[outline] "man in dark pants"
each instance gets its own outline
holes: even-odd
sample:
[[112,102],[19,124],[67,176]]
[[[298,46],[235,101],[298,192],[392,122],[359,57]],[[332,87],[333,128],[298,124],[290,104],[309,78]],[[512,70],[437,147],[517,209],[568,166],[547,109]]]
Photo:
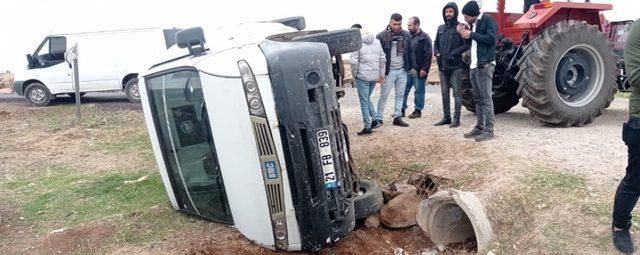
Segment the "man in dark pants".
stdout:
[[629,31],[624,51],[625,64],[632,92],[629,102],[630,118],[628,122],[623,125],[623,140],[628,148],[628,165],[626,169],[626,174],[618,186],[615,197],[613,212],[612,232],[614,246],[620,251],[624,253],[632,253],[634,249],[629,230],[631,226],[631,213],[635,206],[640,196],[640,20],[636,20],[632,25]]
[[393,126],[407,127],[410,125],[403,121],[401,113],[404,93],[406,86],[408,72],[413,75],[416,75],[415,62],[415,58],[413,52],[410,33],[406,30],[402,30],[402,16],[397,13],[392,14],[387,28],[375,37],[380,41],[386,57],[386,72],[379,99],[377,105],[377,111],[375,119],[372,124],[372,128],[376,128],[383,124],[383,117],[385,105],[391,89],[395,90],[394,103]]
[[469,27],[461,24],[457,27],[463,39],[471,39],[471,52],[470,79],[472,86],[473,97],[476,103],[476,109],[477,123],[474,129],[470,132],[464,135],[465,138],[475,138],[475,142],[483,142],[494,138],[494,126],[495,122],[493,101],[492,100],[492,80],[495,67],[495,60],[496,36],[497,26],[495,20],[489,15],[483,15],[476,1],[469,1],[463,8],[462,12]]
[[411,88],[415,86],[414,101],[414,111],[407,117],[410,119],[420,118],[425,102],[425,82],[428,77],[433,55],[432,48],[432,41],[428,34],[420,29],[420,19],[414,16],[409,19],[408,24],[408,29],[412,38],[412,49],[413,47],[415,57],[417,74],[413,75],[409,74],[407,78],[407,82],[403,100],[402,112],[403,116],[408,106],[407,98],[410,93]]
[[[462,53],[468,50],[469,46],[456,30],[459,23],[457,19],[458,17],[458,7],[455,2],[449,2],[443,9],[443,17],[445,24],[439,26],[434,47],[439,68],[442,97],[444,116],[442,120],[435,124],[436,126],[449,125],[453,128],[458,127],[460,123],[461,107],[462,103],[461,88],[462,78],[467,71],[468,67],[462,60]],[[450,90],[453,89],[454,103],[454,117],[452,122],[450,108]]]

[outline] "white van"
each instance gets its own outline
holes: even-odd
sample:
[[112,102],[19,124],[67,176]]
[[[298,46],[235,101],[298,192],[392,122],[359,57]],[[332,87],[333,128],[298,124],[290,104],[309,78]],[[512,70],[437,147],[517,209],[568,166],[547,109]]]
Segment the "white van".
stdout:
[[65,60],[65,52],[77,43],[79,54],[78,64],[81,95],[87,92],[109,91],[124,90],[130,101],[139,103],[140,97],[136,78],[139,71],[148,68],[148,64],[154,60],[168,48],[175,43],[175,34],[179,29],[168,29],[151,28],[147,29],[135,29],[51,35],[46,37],[33,53],[27,55],[28,64],[26,70],[15,72],[14,93],[24,97],[35,106],[46,106],[56,95],[65,95],[74,96],[74,87],[72,81],[72,70]]
[[208,41],[205,45],[204,29],[196,28],[179,31],[176,38],[178,46],[170,49],[176,55],[156,64],[140,75],[140,90],[145,118],[158,167],[171,203],[175,209],[214,221],[232,225],[253,242],[273,250],[284,251],[306,250],[315,251],[335,244],[354,228],[356,219],[363,219],[379,210],[383,202],[381,190],[376,184],[359,178],[350,159],[348,133],[342,121],[336,85],[340,74],[339,54],[356,51],[361,47],[360,32],[355,29],[331,31],[297,31],[304,29],[304,17],[295,17],[268,23],[254,23],[207,30]]

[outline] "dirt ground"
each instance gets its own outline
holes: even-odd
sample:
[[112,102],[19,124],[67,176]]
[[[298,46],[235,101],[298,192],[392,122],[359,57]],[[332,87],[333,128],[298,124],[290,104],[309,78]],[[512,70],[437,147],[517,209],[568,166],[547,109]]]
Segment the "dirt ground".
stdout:
[[[483,201],[493,226],[495,235],[491,250],[497,254],[608,254],[613,252],[608,235],[610,206],[616,186],[626,167],[626,149],[621,140],[621,127],[627,116],[628,99],[617,98],[608,110],[593,123],[582,128],[555,128],[545,127],[530,117],[527,110],[519,106],[497,117],[496,139],[482,144],[463,138],[462,134],[471,130],[476,117],[463,109],[462,126],[456,129],[432,126],[442,117],[439,86],[429,86],[427,90],[427,105],[422,118],[407,121],[411,126],[407,128],[394,127],[390,116],[393,100],[389,100],[385,114],[385,124],[370,136],[358,137],[355,133],[363,127],[355,89],[348,89],[346,97],[341,100],[343,118],[350,128],[352,151],[361,175],[382,184],[406,177],[408,171],[421,171],[452,179],[458,189],[476,192]],[[0,96],[0,196],[13,196],[2,184],[23,176],[34,176],[46,163],[55,162],[98,174],[115,169],[146,169],[157,171],[152,157],[135,153],[112,153],[99,147],[107,138],[119,134],[123,137],[144,125],[140,106],[129,103],[122,97],[102,97],[97,94],[87,99],[87,111],[93,115],[87,123],[78,127],[72,126],[68,114],[73,114],[71,102],[63,101],[52,107],[33,108],[20,98]],[[81,253],[86,254],[271,254],[271,252],[252,244],[233,228],[188,217],[182,217],[186,223],[156,240],[136,243],[107,241],[119,238],[118,229],[129,223],[126,219],[139,217],[135,212],[121,212],[127,216],[100,219],[74,225],[54,224],[42,231],[26,219],[18,204],[0,203],[0,250],[9,254]],[[393,254],[399,247],[408,254],[418,254],[434,249],[428,237],[416,227],[400,230],[380,228],[369,230],[359,225],[354,232],[331,249],[322,250],[320,254]],[[60,225],[65,226],[64,232],[50,232]],[[451,249],[445,253],[466,253],[459,249]],[[155,207],[169,208],[166,201]],[[155,215],[154,210],[144,211],[144,215]],[[52,115],[65,117],[51,119]],[[413,104],[410,97],[410,113]],[[634,232],[638,225],[634,220]]]

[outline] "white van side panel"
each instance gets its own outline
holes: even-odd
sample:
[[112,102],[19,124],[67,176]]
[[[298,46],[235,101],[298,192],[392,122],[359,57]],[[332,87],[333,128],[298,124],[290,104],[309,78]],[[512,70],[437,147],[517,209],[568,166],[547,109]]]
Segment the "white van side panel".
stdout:
[[[122,89],[122,80],[129,74],[142,72],[150,67],[166,49],[164,37],[162,29],[144,29],[146,30],[115,31],[109,32],[69,34],[55,35],[67,37],[67,48],[72,48],[77,42],[79,55],[78,62],[80,78],[80,88],[81,92],[118,90]],[[16,80],[28,80],[35,79],[40,81],[47,86],[52,94],[70,93],[74,92],[71,75],[72,71],[66,62],[49,67],[32,69],[17,73]]]
[[255,139],[251,134],[253,133],[242,83],[239,78],[223,78],[201,73],[202,90],[206,101],[212,133],[217,151],[221,171],[224,181],[230,208],[236,228],[251,240],[270,248],[275,245],[265,187]]

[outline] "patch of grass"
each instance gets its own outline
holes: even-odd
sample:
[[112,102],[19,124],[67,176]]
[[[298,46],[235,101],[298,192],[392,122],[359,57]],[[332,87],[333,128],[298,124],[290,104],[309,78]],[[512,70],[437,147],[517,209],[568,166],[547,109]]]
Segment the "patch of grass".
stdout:
[[[169,203],[159,173],[141,170],[136,172],[126,171],[119,171],[87,175],[80,174],[74,169],[61,165],[56,165],[45,168],[40,174],[29,179],[25,178],[17,178],[0,184],[1,188],[13,195],[0,197],[0,203],[12,203],[20,206],[20,215],[26,218],[30,225],[34,225],[39,234],[45,234],[55,229],[73,227],[79,224],[95,221],[114,220],[117,224],[117,232],[113,240],[108,241],[115,245],[161,241],[170,233],[184,228],[195,227],[203,222],[173,209]],[[148,174],[148,179],[139,183],[125,184],[125,180],[135,180]]]
[[459,176],[455,177],[453,186],[454,188],[463,190],[469,186],[474,182],[482,178],[482,174],[491,169],[494,166],[488,161],[477,162],[473,163],[468,167],[466,171]]
[[530,200],[538,205],[543,206],[541,204],[552,205],[556,202],[565,202],[578,203],[588,195],[588,192],[585,178],[577,175],[545,169],[542,169],[537,171],[534,175],[527,177],[524,182],[527,195]]
[[620,98],[630,98],[631,94],[631,92],[620,92],[620,91],[615,94],[615,97]]
[[[50,231],[49,226],[61,223],[65,227],[72,226],[79,223],[108,218],[117,215],[125,215],[131,212],[147,210],[151,206],[166,203],[166,194],[158,172],[141,171],[133,172],[112,172],[100,174],[88,175],[76,174],[79,172],[64,166],[54,166],[46,169],[41,176],[36,176],[31,179],[18,179],[2,185],[11,192],[16,200],[21,201],[21,211],[25,218],[37,226],[42,227],[44,231]],[[147,180],[139,183],[125,184],[124,180],[135,180],[144,175],[149,175]]]
[[392,181],[396,178],[396,172],[392,170],[388,164],[384,160],[380,159],[372,159],[374,160],[363,161],[365,160],[360,161],[356,161],[359,173],[366,179],[372,179],[380,181],[384,183],[388,183]]
[[[573,174],[546,169],[538,169],[532,174],[524,178],[521,184],[491,200],[491,216],[496,235],[493,250],[502,254],[516,254],[525,249],[542,249],[560,254],[569,253],[578,249],[595,250],[603,254],[611,253],[610,239],[608,242],[603,241],[602,234],[594,230],[589,222],[598,221],[594,217],[581,209],[589,199],[591,194],[584,177]],[[603,206],[599,205],[598,210],[602,210]]]
[[49,106],[47,107],[52,109],[47,109],[46,115],[43,115],[43,122],[48,130],[60,130],[66,127],[73,125],[75,120],[75,105],[69,104],[64,104],[60,105]]
[[432,166],[428,163],[418,162],[414,163],[413,163],[405,167],[404,169],[409,171],[410,172],[423,172],[430,168]]
[[149,136],[146,129],[134,129],[136,130],[131,130],[131,132],[124,136],[115,136],[107,135],[111,137],[109,138],[99,141],[100,148],[101,147],[110,153],[117,154],[123,153],[140,152],[147,152],[152,155],[152,149],[150,143]]
[[115,242],[119,244],[126,243],[140,243],[152,241],[160,241],[169,233],[190,227],[195,228],[197,225],[205,223],[203,221],[197,220],[191,216],[178,212],[171,207],[169,203],[163,203],[143,212],[138,216],[128,216],[119,224],[118,231]]

